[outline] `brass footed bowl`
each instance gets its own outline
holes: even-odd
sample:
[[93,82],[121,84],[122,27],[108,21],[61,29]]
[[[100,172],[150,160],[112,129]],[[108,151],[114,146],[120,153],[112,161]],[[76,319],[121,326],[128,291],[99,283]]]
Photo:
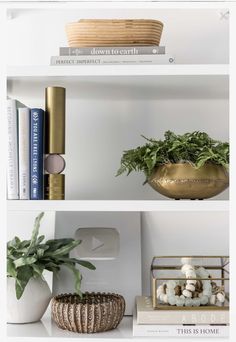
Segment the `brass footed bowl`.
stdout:
[[229,185],[229,178],[228,171],[222,166],[211,163],[207,163],[198,169],[194,168],[191,164],[187,163],[172,164],[170,163],[157,167],[148,180],[150,186],[161,194],[170,198],[179,199],[206,199],[217,195],[226,189]]
[[82,299],[76,294],[62,294],[57,296],[52,299],[51,310],[52,308],[52,317],[58,327],[62,329],[80,333],[93,333],[102,332],[114,329],[119,325],[123,317],[125,309],[125,300],[121,295],[110,293],[90,293],[86,292]]

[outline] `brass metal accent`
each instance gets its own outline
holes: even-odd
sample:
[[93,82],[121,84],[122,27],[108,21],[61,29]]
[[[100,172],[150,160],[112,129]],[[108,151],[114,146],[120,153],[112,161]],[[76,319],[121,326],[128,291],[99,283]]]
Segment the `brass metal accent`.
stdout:
[[[220,264],[209,266],[211,265],[194,264],[195,267],[203,266],[205,268],[209,270],[218,270],[220,273],[220,277],[216,276],[211,276],[211,281],[218,281],[221,285],[221,286],[225,285],[225,282],[230,280],[228,276],[230,272],[224,267],[229,266],[229,256],[183,256],[154,256],[152,260],[151,267],[151,285],[152,301],[152,305],[154,309],[163,310],[210,310],[223,310],[221,311],[229,310],[229,297],[227,293],[226,295],[227,303],[222,306],[210,305],[194,307],[190,307],[184,306],[180,308],[180,307],[168,305],[169,304],[158,303],[156,292],[158,285],[169,280],[183,280],[183,277],[176,277],[176,273],[172,278],[171,275],[171,271],[180,270],[182,265],[176,263],[176,265],[163,265],[160,263],[166,259],[173,259],[172,261],[174,264],[174,259],[179,260],[182,258],[191,258],[197,260],[203,259],[207,259],[218,260]],[[153,271],[170,271],[170,274],[166,277],[161,276],[157,276]],[[209,280],[209,278],[201,278],[201,280]],[[198,278],[187,278],[190,279],[195,280]],[[225,277],[225,273],[227,273],[227,277]]]
[[194,168],[190,163],[183,163],[173,164],[169,163],[164,165],[158,166],[148,180],[149,185],[155,190],[167,197],[177,199],[203,199],[215,196],[225,190],[229,185],[229,176],[227,170],[222,166],[211,163],[207,163],[198,169]]
[[152,293],[153,305],[154,309],[157,305],[157,298],[156,294],[157,284],[157,280],[158,279],[154,278],[152,280]]
[[65,175],[63,174],[46,174],[44,175],[45,193],[45,199],[48,200],[64,200],[65,196]]
[[194,306],[189,307],[187,306],[182,306],[181,308],[177,306],[169,306],[166,304],[160,304],[155,307],[153,306],[154,309],[159,310],[164,310],[173,311],[177,310],[186,311],[190,310],[192,311],[196,310],[197,311],[209,311],[207,310],[216,311],[227,311],[229,310],[229,306],[214,306],[210,305],[194,307]]
[[45,97],[46,101],[45,106],[45,119],[46,123],[45,127],[46,131],[45,138],[45,154],[65,154],[65,88],[61,87],[47,87],[45,90]]
[[[155,265],[151,268],[154,270],[181,270],[181,267],[183,266],[172,266],[174,265],[166,266],[159,266]],[[205,269],[218,270],[222,270],[222,267],[220,266],[205,266]],[[195,267],[200,267],[200,265],[195,265]]]

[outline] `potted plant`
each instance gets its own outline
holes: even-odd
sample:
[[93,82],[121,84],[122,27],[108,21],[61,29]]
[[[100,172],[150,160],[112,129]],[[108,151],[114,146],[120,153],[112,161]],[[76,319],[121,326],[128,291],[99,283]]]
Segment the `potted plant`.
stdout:
[[7,269],[8,313],[8,323],[25,323],[34,322],[40,320],[47,308],[51,298],[51,292],[47,283],[42,276],[45,269],[56,274],[60,269],[61,265],[71,269],[75,279],[75,291],[81,296],[80,286],[81,284],[81,274],[78,268],[76,268],[76,264],[93,270],[96,268],[90,262],[69,257],[69,253],[82,242],[79,240],[75,240],[70,238],[60,239],[55,239],[44,241],[44,235],[39,236],[40,221],[45,213],[41,213],[35,220],[34,228],[32,233],[31,240],[21,240],[17,237],[7,243]]
[[168,197],[178,199],[201,199],[213,197],[227,188],[229,184],[228,166],[229,164],[229,143],[217,141],[209,137],[207,133],[197,131],[181,135],[177,135],[170,131],[164,133],[164,140],[147,139],[143,136],[148,142],[144,145],[130,150],[124,151],[121,161],[121,165],[116,175],[120,175],[127,171],[127,176],[133,171],[142,171],[146,177],[144,184],[147,183],[155,190]]

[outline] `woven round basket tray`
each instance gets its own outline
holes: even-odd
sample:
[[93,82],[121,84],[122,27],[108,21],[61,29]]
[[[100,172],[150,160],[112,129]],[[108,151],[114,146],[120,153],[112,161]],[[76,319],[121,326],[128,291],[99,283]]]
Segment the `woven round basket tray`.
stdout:
[[91,19],[84,19],[77,22],[68,23],[66,26],[66,32],[69,46],[72,47],[116,46],[120,46],[139,45],[143,46],[150,45],[159,45],[163,28],[163,23],[157,20],[139,19],[120,19],[116,20],[110,19],[99,19],[95,20]]
[[94,333],[108,331],[116,328],[121,321],[123,317],[125,309],[125,300],[121,295],[110,293],[93,293],[85,292],[82,299],[76,294],[62,294],[57,296],[52,299],[51,310],[52,308],[52,317],[58,327],[62,329],[80,333]]

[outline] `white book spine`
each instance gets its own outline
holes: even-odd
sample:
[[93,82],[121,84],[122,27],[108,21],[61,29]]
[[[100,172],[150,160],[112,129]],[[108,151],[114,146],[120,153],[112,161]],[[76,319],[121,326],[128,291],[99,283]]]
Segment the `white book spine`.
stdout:
[[197,324],[201,325],[218,324],[229,324],[229,310],[213,310],[207,309],[207,307],[203,310],[195,308],[195,310],[180,310],[182,309],[176,310],[153,310],[152,305],[151,297],[138,296],[136,297],[137,309],[137,324],[151,325],[156,324],[164,325],[167,324],[171,324],[175,325],[180,324]]
[[8,199],[19,199],[18,175],[18,150],[17,127],[17,111],[16,100],[12,99],[7,99],[7,112],[8,134],[8,147],[7,170],[7,181]]
[[157,312],[152,313],[138,312],[137,319],[138,324],[201,324],[199,325],[208,324],[229,324],[229,311],[211,310],[207,311],[207,310],[202,311],[200,310],[182,310],[184,311],[178,310],[174,311],[164,310],[159,311],[155,310]]
[[19,150],[19,195],[20,199],[26,200],[30,199],[30,161],[29,157],[30,157],[30,108],[18,108],[18,128]]

